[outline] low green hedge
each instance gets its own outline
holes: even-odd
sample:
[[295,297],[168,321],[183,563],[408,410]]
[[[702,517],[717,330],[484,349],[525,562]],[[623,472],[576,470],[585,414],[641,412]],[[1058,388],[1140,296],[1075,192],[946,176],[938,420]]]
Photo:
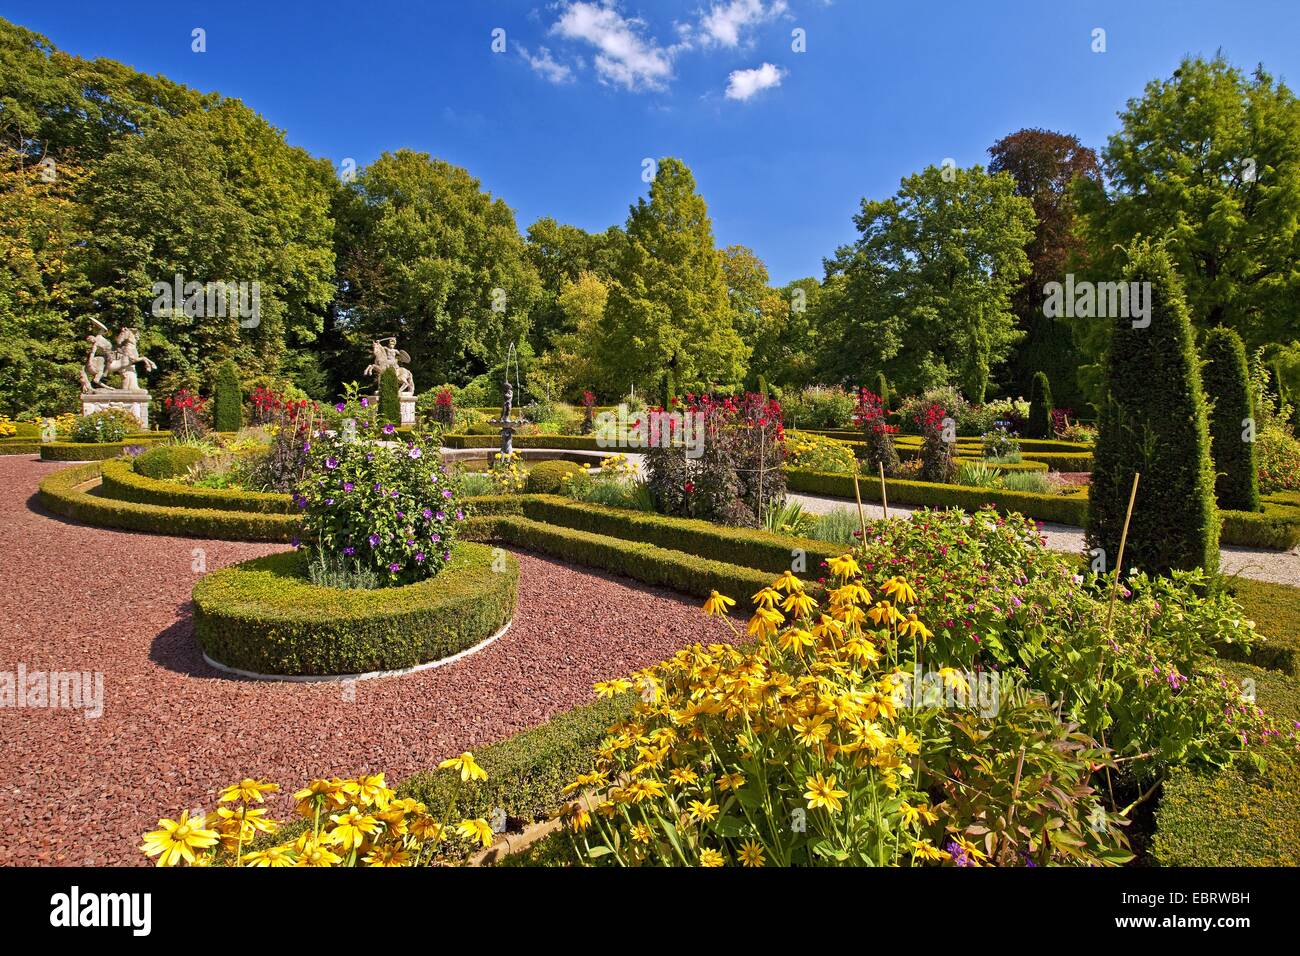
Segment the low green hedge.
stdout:
[[478,544],[459,542],[454,546],[451,560],[436,577],[416,584],[389,588],[347,590],[315,586],[306,577],[306,552],[283,552],[224,568],[201,577],[193,589],[195,637],[209,657],[229,667],[264,674],[303,675],[337,675],[406,668],[452,656],[489,638],[513,617],[519,568],[512,555]]
[[[972,512],[987,504],[992,504],[1001,512],[1018,512],[1034,519],[1086,527],[1087,495],[1050,495],[895,479],[885,479],[888,502],[902,505],[940,507],[955,507]],[[852,476],[787,469],[787,490],[854,499],[854,484]],[[859,482],[863,501],[879,502],[881,498],[880,482],[863,477]]]
[[[1216,773],[1176,772],[1165,782],[1156,817],[1156,831],[1150,848],[1153,861],[1168,866],[1300,866],[1300,810],[1295,797],[1300,791],[1300,756],[1280,745],[1264,751],[1269,764],[1261,774],[1243,766]],[[1222,667],[1233,680],[1253,680],[1258,706],[1287,724],[1300,720],[1300,697],[1294,677],[1243,663],[1227,662]]]
[[543,818],[567,800],[561,790],[580,774],[591,770],[592,757],[610,727],[630,717],[635,698],[630,693],[613,699],[599,700],[556,715],[547,722],[503,740],[474,749],[475,759],[488,775],[486,782],[462,783],[459,772],[451,769],[422,771],[405,780],[397,788],[399,795],[423,802],[435,819],[476,817],[491,818],[497,808],[527,822]]
[[1022,461],[1027,462],[1043,463],[1049,470],[1057,472],[1091,472],[1092,468],[1093,457],[1091,453],[1044,452],[1036,451],[1022,451]]
[[101,443],[85,443],[62,441],[41,443],[39,451],[42,459],[49,461],[99,461],[120,456],[129,448],[147,446],[166,437],[161,435],[150,435],[138,437],[129,437],[121,442]]
[[[895,479],[886,479],[888,502],[911,506],[954,507],[973,512],[985,504],[993,504],[1001,513],[1018,512],[1036,520],[1086,527],[1088,503],[1086,491],[1067,495],[1055,495],[971,487]],[[1264,513],[1223,511],[1221,537],[1223,544],[1286,550],[1300,544],[1300,515],[1291,507],[1266,503]],[[854,495],[853,476],[786,469],[788,491],[852,499]],[[880,501],[880,481],[862,477],[860,483],[863,500]]]
[[1265,639],[1248,650],[1237,644],[1223,646],[1218,649],[1222,657],[1251,663],[1259,667],[1276,670],[1293,677],[1300,676],[1300,588],[1277,583],[1242,577],[1231,578],[1228,588],[1255,624],[1257,633]]
[[823,541],[793,537],[757,529],[726,527],[706,521],[668,517],[654,513],[577,502],[558,496],[527,496],[522,502],[523,515],[533,520],[599,535],[644,543],[710,560],[728,563],[776,574],[790,569],[797,550],[805,553],[807,573],[812,573],[822,561],[842,553],[846,549]]
[[[575,451],[602,451],[612,455],[620,453],[644,451],[644,449],[628,448],[601,447],[594,436],[552,435],[538,435],[522,436],[516,435],[513,440],[514,447],[521,449],[551,449]],[[448,434],[443,436],[443,446],[452,449],[497,449],[500,445],[499,433],[488,435]]]
[[111,460],[103,463],[101,495],[116,500],[166,507],[286,515],[295,513],[291,496],[284,494],[254,492],[231,489],[209,489],[192,487],[169,481],[152,478],[138,473],[139,459],[134,462],[124,460]]
[[26,437],[13,436],[0,439],[0,455],[35,455],[41,452],[41,444],[39,440]]
[[523,517],[508,515],[481,515],[470,518],[465,524],[465,537],[480,541],[498,541],[579,564],[620,574],[647,584],[666,587],[683,594],[704,598],[714,589],[736,600],[739,608],[748,608],[751,595],[772,582],[772,573],[704,558],[642,542],[630,541],[553,525]]
[[528,492],[533,493],[556,494],[562,489],[565,476],[581,473],[583,469],[576,463],[564,460],[539,461],[529,468],[526,486]]
[[161,444],[144,452],[134,458],[134,470],[144,477],[154,479],[166,479],[182,475],[205,457],[205,450],[191,445],[183,445]]
[[92,525],[130,530],[210,539],[281,542],[293,540],[301,521],[297,516],[172,507],[116,500],[86,491],[78,490],[78,486],[97,480],[103,463],[91,462],[59,470],[41,480],[38,493],[40,502],[51,511]]

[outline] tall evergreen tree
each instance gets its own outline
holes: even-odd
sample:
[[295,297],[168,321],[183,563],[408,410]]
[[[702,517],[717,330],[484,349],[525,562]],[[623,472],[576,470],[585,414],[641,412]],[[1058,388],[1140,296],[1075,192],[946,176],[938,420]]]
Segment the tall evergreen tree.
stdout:
[[1032,377],[1030,391],[1030,407],[1029,420],[1027,425],[1028,437],[1038,439],[1049,438],[1051,433],[1051,413],[1053,409],[1054,398],[1048,376],[1040,370]]
[[242,406],[243,400],[238,370],[234,362],[227,359],[218,367],[214,386],[212,416],[214,429],[219,432],[237,432],[242,425]]
[[1167,252],[1160,246],[1145,240],[1131,244],[1123,276],[1127,282],[1150,283],[1150,324],[1119,317],[1112,327],[1106,374],[1106,400],[1102,407],[1091,480],[1088,537],[1089,547],[1104,549],[1109,568],[1116,560],[1134,473],[1142,473],[1125,551],[1125,565],[1156,573],[1200,567],[1214,573],[1218,566],[1219,519],[1215,504],[1207,410],[1187,306],[1180,280]]
[[1207,333],[1203,350],[1205,364],[1202,373],[1206,396],[1212,407],[1210,418],[1211,452],[1216,474],[1215,489],[1219,507],[1234,510],[1256,511],[1260,504],[1258,477],[1255,458],[1254,431],[1245,348],[1241,338],[1232,329],[1217,327]]

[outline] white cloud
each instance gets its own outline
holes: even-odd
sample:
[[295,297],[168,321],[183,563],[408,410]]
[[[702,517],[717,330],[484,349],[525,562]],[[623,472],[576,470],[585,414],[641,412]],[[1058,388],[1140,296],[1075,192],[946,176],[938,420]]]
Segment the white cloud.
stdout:
[[550,32],[568,39],[587,42],[596,48],[594,62],[597,74],[604,81],[633,90],[662,90],[673,76],[673,50],[663,48],[653,39],[643,35],[644,22],[634,18],[623,18],[612,2],[601,4],[585,1],[568,3]]
[[701,18],[699,27],[702,33],[701,42],[705,45],[715,45],[731,48],[738,47],[744,30],[785,13],[787,6],[785,0],[774,0],[765,7],[762,0],[728,0],[724,3],[713,5]]
[[758,68],[734,71],[729,74],[726,98],[745,101],[765,89],[779,86],[786,71],[770,63],[765,62]]
[[561,84],[571,82],[573,78],[573,71],[571,67],[554,59],[549,49],[544,46],[539,48],[536,55],[531,54],[523,45],[516,45],[521,56],[533,70],[552,83]]

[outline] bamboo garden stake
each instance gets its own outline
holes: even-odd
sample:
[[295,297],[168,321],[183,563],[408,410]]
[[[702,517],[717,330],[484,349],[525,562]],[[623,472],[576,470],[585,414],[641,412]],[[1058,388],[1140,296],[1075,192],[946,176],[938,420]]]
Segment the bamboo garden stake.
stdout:
[[1108,613],[1107,630],[1109,634],[1112,630],[1113,616],[1115,603],[1128,531],[1137,491],[1140,473],[1135,472],[1127,511],[1122,530],[1118,557],[1116,563]]

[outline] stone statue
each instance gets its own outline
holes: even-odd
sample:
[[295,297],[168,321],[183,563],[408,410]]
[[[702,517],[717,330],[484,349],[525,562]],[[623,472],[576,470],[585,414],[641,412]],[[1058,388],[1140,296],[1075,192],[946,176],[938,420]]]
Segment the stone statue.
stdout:
[[[154,371],[157,366],[151,360],[138,353],[138,336],[136,330],[130,327],[123,327],[112,342],[105,334],[96,333],[85,337],[91,348],[80,376],[83,391],[87,393],[103,391],[141,392],[135,365],[142,363],[147,371]],[[103,379],[121,372],[122,382],[118,389],[113,389]],[[108,333],[109,329],[98,321],[92,318],[92,322],[104,333]]]
[[399,395],[414,396],[415,390],[412,372],[408,369],[403,367],[398,363],[410,363],[410,357],[406,351],[397,349],[395,336],[372,342],[373,363],[364,370],[365,375],[375,374],[378,381],[387,369],[393,369],[398,377]]
[[512,408],[513,388],[508,380],[504,383],[503,395],[504,395],[502,408],[501,421],[508,422],[510,419]]

